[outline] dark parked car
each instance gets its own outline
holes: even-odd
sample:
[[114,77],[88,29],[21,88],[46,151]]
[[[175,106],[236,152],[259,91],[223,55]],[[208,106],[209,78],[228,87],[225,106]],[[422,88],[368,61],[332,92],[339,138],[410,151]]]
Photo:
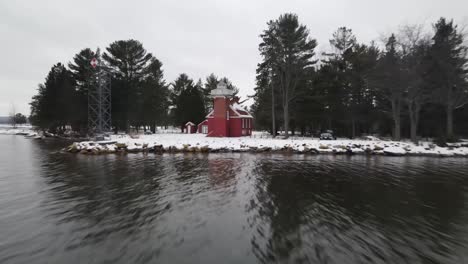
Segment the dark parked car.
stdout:
[[336,138],[333,134],[333,132],[334,131],[328,130],[325,132],[320,134],[320,140],[336,140]]

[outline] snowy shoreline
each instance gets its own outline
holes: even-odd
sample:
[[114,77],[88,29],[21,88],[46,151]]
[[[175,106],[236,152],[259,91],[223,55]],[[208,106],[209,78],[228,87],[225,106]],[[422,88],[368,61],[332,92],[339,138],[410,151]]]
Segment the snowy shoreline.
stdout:
[[0,127],[0,135],[16,135],[33,136],[37,136],[38,134],[32,130],[32,127],[27,125],[13,127],[13,126],[1,124]]
[[217,138],[207,137],[203,134],[157,134],[153,135],[141,135],[136,138],[125,135],[112,135],[109,141],[91,141],[75,142],[63,150],[67,152],[92,155],[115,153],[127,153],[150,152],[158,153],[197,152],[203,153],[220,152],[284,153],[317,154],[348,154],[402,156],[426,156],[449,157],[457,156],[468,157],[468,142],[450,144],[449,147],[441,147],[429,142],[423,142],[418,145],[408,142],[403,142],[376,140],[351,140],[347,139],[327,141],[309,138],[277,139],[257,137]]

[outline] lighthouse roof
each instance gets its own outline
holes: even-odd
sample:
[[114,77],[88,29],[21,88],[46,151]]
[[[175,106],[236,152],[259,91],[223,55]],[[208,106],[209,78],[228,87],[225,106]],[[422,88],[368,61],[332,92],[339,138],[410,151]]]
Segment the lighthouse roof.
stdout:
[[213,89],[210,94],[212,97],[223,96],[232,96],[234,93],[234,91],[227,88],[227,86],[225,82],[224,81],[220,81],[217,85],[216,89]]
[[[244,118],[253,118],[253,117],[246,109],[236,102],[232,102],[231,104],[230,102],[229,108],[232,112],[231,118],[237,118],[235,117]],[[207,116],[205,117],[208,118],[212,118],[214,115],[214,110],[211,110]]]

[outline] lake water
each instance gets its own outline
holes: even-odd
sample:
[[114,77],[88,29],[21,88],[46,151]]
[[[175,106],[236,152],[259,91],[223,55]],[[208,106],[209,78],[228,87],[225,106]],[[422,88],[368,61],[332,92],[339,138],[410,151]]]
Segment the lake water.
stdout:
[[468,158],[391,157],[236,154],[143,154],[88,156],[59,153],[65,142],[32,140],[17,136],[0,136],[0,263],[289,263],[468,263]]

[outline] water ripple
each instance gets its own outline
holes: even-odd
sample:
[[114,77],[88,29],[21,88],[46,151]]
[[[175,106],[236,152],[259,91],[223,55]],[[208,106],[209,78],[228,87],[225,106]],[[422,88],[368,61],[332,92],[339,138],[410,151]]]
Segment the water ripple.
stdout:
[[250,263],[465,263],[468,258],[468,211],[466,206],[468,185],[468,159],[447,159],[407,157],[367,157],[290,155],[206,154],[199,153],[166,155],[140,154],[97,156],[69,155],[56,152],[62,145],[56,143],[27,140],[19,137],[0,137],[0,144],[7,152],[0,153],[1,170],[0,179],[0,263]]

